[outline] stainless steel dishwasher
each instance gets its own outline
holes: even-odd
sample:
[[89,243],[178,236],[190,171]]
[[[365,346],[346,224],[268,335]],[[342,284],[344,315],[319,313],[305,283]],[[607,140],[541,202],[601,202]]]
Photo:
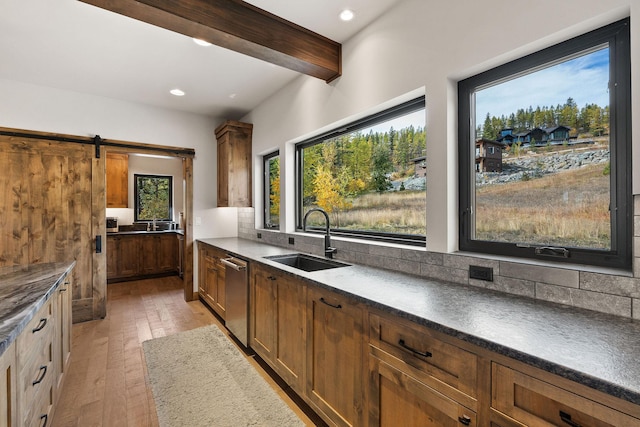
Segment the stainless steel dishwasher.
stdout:
[[220,260],[226,266],[225,279],[225,325],[230,332],[246,347],[248,346],[248,322],[249,300],[248,263],[241,259],[228,255],[228,257]]

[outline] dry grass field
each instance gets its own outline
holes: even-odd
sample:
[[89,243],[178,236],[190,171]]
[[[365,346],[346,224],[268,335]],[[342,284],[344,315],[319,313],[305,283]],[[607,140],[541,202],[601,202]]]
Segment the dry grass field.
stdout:
[[476,238],[480,240],[535,243],[553,245],[609,249],[610,235],[609,192],[609,177],[603,174],[604,165],[591,165],[575,170],[560,172],[537,179],[481,188],[476,192]]

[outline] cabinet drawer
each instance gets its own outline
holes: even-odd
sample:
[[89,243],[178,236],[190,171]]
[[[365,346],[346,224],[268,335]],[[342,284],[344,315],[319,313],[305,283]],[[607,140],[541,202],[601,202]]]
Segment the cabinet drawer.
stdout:
[[371,393],[374,397],[374,402],[369,409],[369,426],[391,427],[400,426],[439,426],[444,427],[477,426],[477,414],[467,408],[391,365],[373,356],[369,356],[371,377]]
[[492,367],[492,408],[524,424],[548,426],[553,425],[574,425],[594,427],[614,427],[618,426],[635,427],[640,426],[640,420],[625,414],[602,404],[523,373],[493,362]]
[[51,417],[53,406],[53,376],[50,376],[48,380],[41,383],[38,392],[28,407],[24,407],[24,426],[35,427],[50,426],[52,421]]
[[16,345],[18,364],[18,372],[22,372],[27,364],[38,363],[33,361],[34,354],[40,354],[46,342],[51,342],[54,333],[53,308],[50,299],[33,317],[19,336],[16,341]]
[[477,355],[437,339],[429,329],[407,321],[393,321],[371,313],[370,320],[370,344],[380,349],[430,377],[422,380],[428,382],[428,385],[457,400],[462,401],[460,392],[475,400],[477,397]]

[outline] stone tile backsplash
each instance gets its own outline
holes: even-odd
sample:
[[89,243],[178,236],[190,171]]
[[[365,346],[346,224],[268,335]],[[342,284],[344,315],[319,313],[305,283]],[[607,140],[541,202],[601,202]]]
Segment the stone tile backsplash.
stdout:
[[[372,242],[347,241],[333,238],[332,243],[338,250],[335,258],[339,260],[404,272],[433,279],[485,288],[602,312],[640,320],[640,195],[634,197],[634,252],[633,277],[612,273],[602,273],[571,268],[553,267],[465,254],[447,254],[428,252],[424,249],[379,244]],[[255,229],[254,208],[239,208],[238,213],[238,237],[259,241],[283,247],[289,247],[293,250],[323,255],[323,239],[319,236],[307,236],[260,229]],[[469,265],[493,268],[493,282],[469,278]],[[289,244],[289,237],[294,237],[294,245]],[[262,238],[256,237],[259,232]]]

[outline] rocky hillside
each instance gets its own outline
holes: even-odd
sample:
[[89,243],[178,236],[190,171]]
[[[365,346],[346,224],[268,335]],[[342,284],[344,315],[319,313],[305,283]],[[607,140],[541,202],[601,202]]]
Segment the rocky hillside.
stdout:
[[593,149],[545,153],[527,154],[517,158],[503,158],[503,172],[485,172],[476,174],[476,185],[479,186],[513,182],[537,178],[562,171],[577,169],[587,165],[592,165],[599,164],[606,165],[609,161],[609,150],[607,149],[593,147]]

